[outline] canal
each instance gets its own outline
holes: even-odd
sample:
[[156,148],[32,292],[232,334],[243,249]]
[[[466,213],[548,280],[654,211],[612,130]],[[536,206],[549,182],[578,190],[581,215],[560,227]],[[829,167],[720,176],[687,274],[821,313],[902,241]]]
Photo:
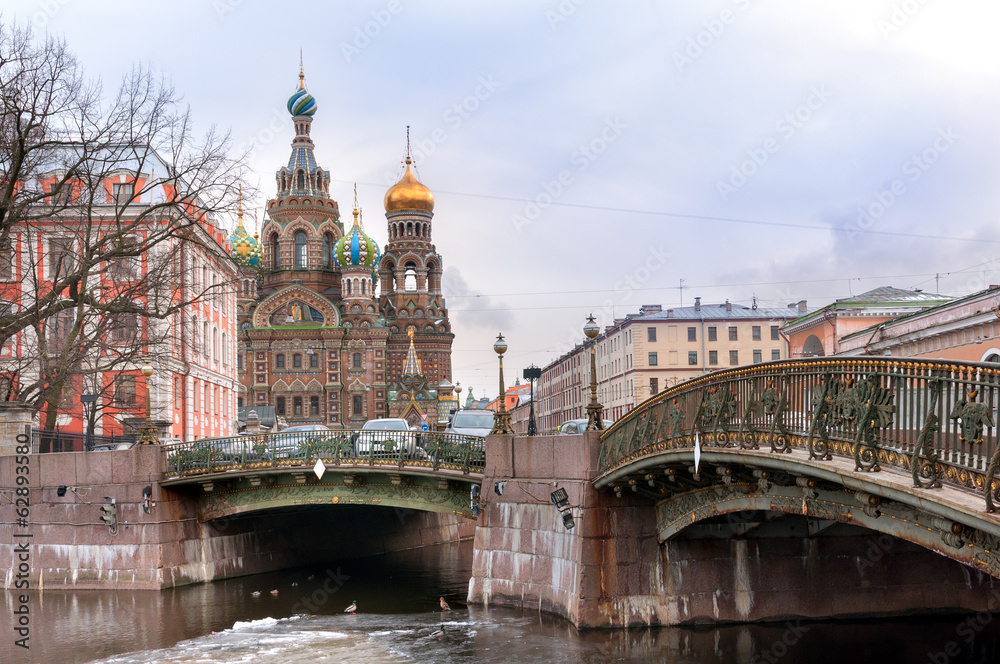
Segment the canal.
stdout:
[[[279,663],[314,662],[426,662],[483,664],[515,662],[656,662],[742,664],[781,662],[818,664],[852,662],[959,664],[992,664],[1000,661],[1000,619],[990,614],[899,619],[655,629],[579,633],[563,621],[529,612],[464,606],[471,566],[472,542],[403,551],[375,558],[335,561],[326,566],[296,569],[159,592],[47,592],[33,599],[29,652],[15,647],[9,629],[0,646],[0,662],[131,664],[161,662]],[[11,593],[2,598],[9,616],[15,607]],[[357,600],[357,615],[344,615],[343,608]],[[444,613],[438,605],[442,595],[453,609]]]

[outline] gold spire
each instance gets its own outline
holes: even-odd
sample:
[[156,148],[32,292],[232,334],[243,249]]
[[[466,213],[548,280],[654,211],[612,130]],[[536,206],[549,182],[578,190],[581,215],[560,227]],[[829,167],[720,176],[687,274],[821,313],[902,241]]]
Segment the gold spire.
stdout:
[[357,191],[357,186],[355,182],[354,187],[354,203],[353,210],[354,224],[357,225],[359,224],[359,218],[360,212],[358,204]]
[[253,212],[254,220],[254,230],[255,228],[254,238],[255,240],[259,238],[258,227],[256,208]]
[[299,85],[299,89],[305,89],[304,80],[303,52],[300,47],[300,62]]
[[408,210],[413,209],[433,212],[434,204],[434,197],[428,188],[417,180],[412,171],[412,160],[409,135],[409,126],[407,126],[407,142],[405,162],[405,171],[401,179],[386,192],[384,199],[384,205],[386,212],[397,210]]
[[414,346],[415,327],[409,326],[407,330],[407,334],[410,340],[410,346],[404,364],[403,375],[422,375],[421,365]]
[[243,220],[242,197],[242,186],[240,183],[239,187],[237,216],[238,218],[237,230],[244,227]]

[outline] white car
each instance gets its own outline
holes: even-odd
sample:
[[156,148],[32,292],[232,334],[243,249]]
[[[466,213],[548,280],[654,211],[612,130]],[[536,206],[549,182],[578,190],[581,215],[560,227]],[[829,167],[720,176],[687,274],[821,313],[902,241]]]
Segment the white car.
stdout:
[[493,428],[495,419],[493,411],[485,410],[463,410],[455,413],[445,432],[455,434],[485,438]]
[[[361,457],[369,456],[374,442],[374,454],[381,457],[398,455],[400,446],[404,447],[408,456],[412,457],[417,454],[416,441],[416,434],[411,431],[406,421],[401,418],[384,418],[366,421],[354,439],[354,452],[356,456]],[[387,451],[385,447],[392,447],[392,452]]]

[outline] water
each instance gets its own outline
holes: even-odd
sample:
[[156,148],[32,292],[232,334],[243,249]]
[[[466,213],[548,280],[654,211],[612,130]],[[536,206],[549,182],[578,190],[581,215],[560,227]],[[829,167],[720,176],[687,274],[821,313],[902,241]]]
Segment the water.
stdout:
[[[663,662],[712,664],[887,662],[946,664],[993,664],[1000,661],[1000,620],[990,614],[913,619],[636,630],[579,634],[566,622],[532,612],[464,606],[471,563],[471,542],[406,551],[372,559],[339,561],[327,566],[284,571],[159,592],[47,592],[32,601],[30,652],[15,647],[7,628],[0,640],[0,662],[137,664],[142,663],[261,663],[336,662],[545,663]],[[346,616],[341,610],[357,599],[359,614]],[[0,596],[10,616],[14,606],[11,593]],[[438,597],[444,596],[454,610],[441,612]]]

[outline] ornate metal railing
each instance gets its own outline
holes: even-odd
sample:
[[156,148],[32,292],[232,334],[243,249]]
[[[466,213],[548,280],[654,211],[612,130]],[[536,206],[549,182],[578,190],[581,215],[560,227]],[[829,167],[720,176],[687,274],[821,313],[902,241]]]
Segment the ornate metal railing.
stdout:
[[603,434],[599,468],[601,474],[639,458],[668,449],[693,447],[697,438],[703,447],[764,448],[775,453],[789,452],[793,446],[808,450],[810,459],[831,460],[833,455],[853,457],[856,471],[877,472],[884,466],[894,466],[912,473],[914,487],[933,488],[947,484],[985,493],[987,511],[994,511],[994,500],[1000,500],[1000,481],[995,479],[1000,453],[997,437],[997,410],[1000,405],[1000,366],[946,361],[834,358],[818,360],[796,360],[761,364],[710,374],[672,388],[643,403]]
[[344,431],[338,432],[312,431],[240,436],[202,440],[162,446],[167,458],[166,476],[170,478],[233,471],[293,467],[313,467],[319,459],[328,467],[347,464],[389,467],[409,467],[456,470],[466,473],[482,473],[485,461],[483,439],[469,436],[424,432]]

